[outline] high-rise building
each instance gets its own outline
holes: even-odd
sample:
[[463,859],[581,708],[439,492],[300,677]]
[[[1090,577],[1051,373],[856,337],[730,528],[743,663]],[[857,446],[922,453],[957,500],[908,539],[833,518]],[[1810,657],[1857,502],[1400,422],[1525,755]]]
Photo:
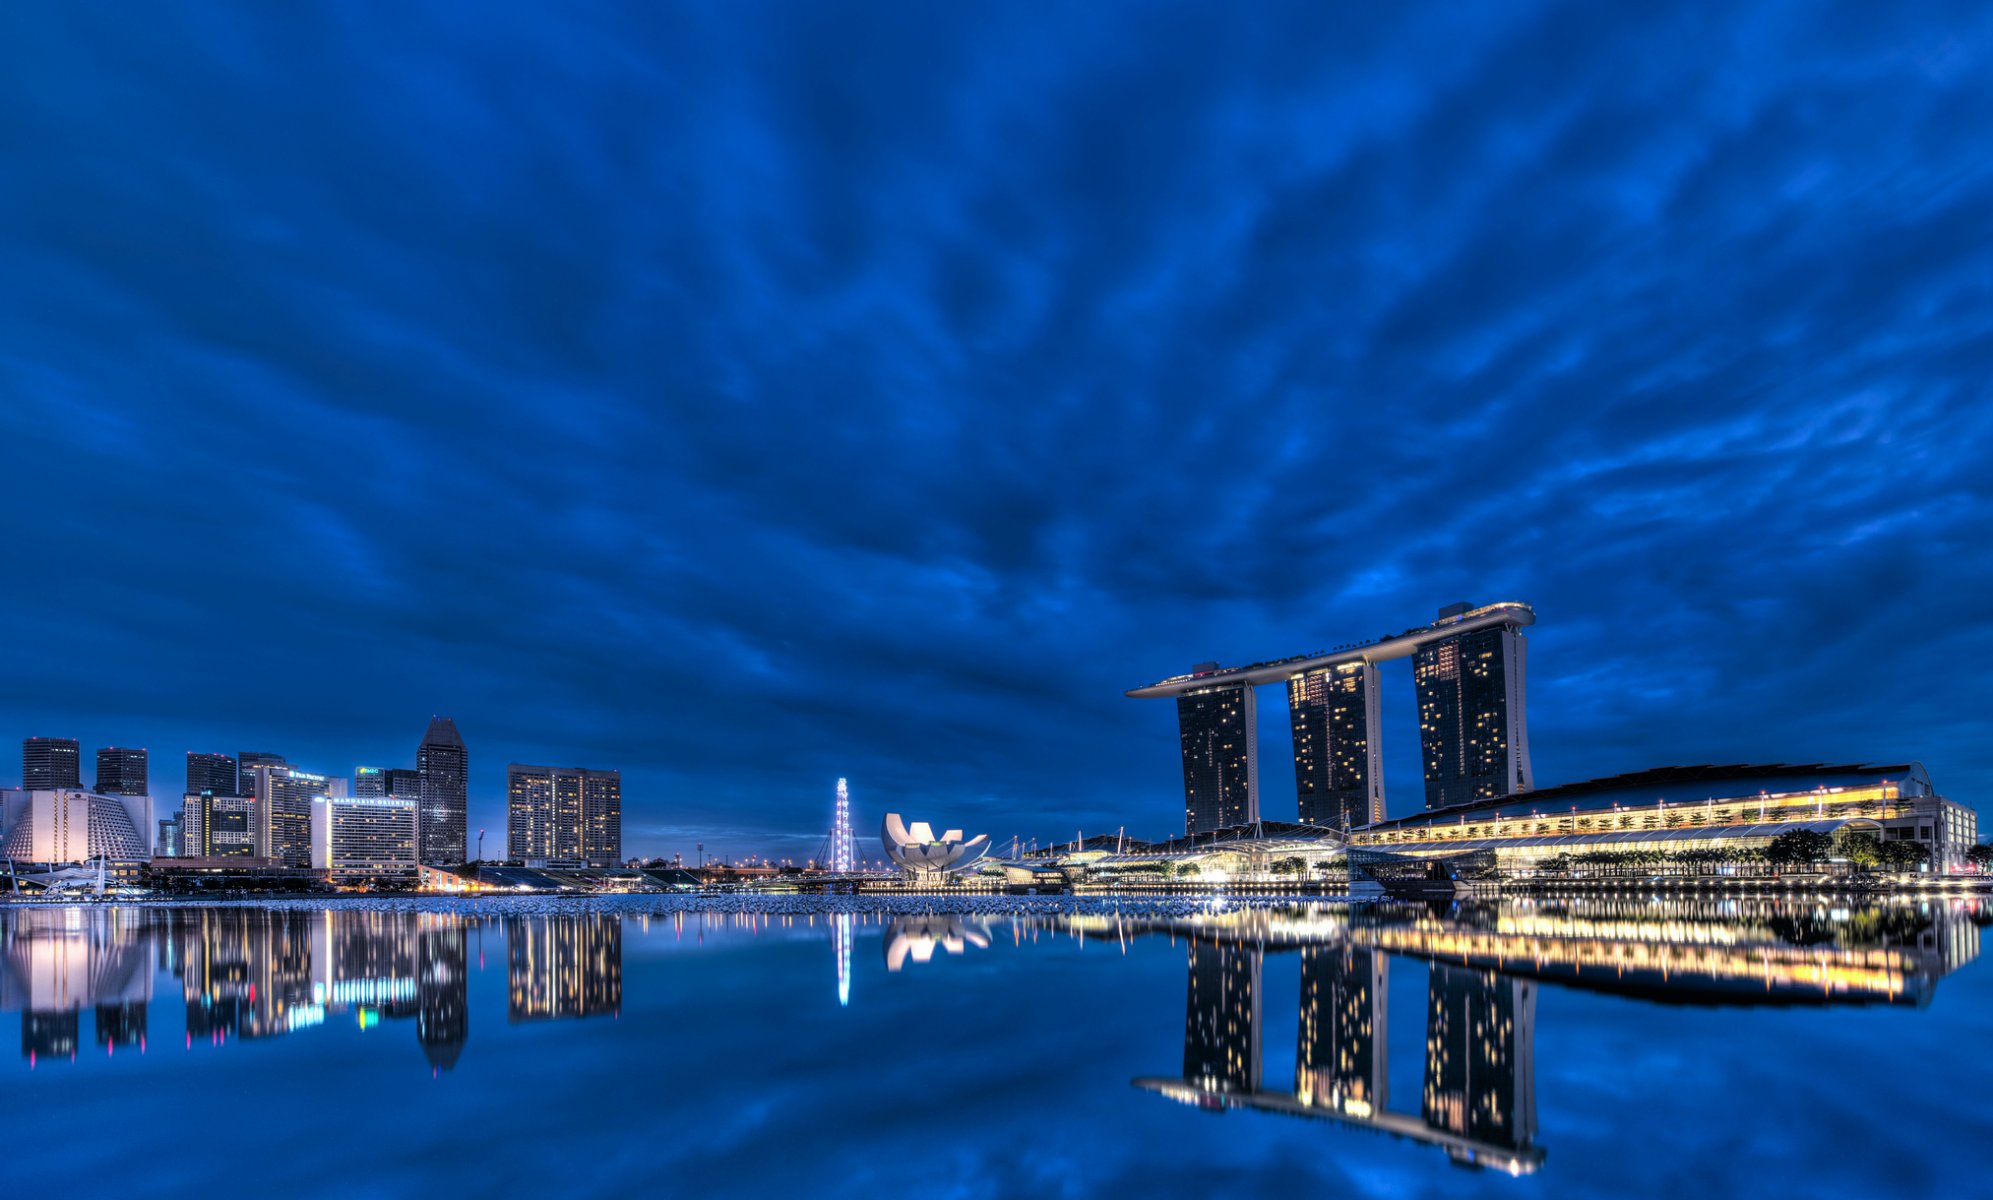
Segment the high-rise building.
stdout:
[[507,854],[514,858],[582,861],[591,866],[615,866],[621,859],[620,825],[621,803],[619,771],[509,764],[507,788]]
[[467,861],[467,794],[468,774],[467,751],[459,731],[450,717],[434,717],[417,749],[416,768],[420,776],[421,830],[421,858],[424,863],[453,864]]
[[258,766],[285,767],[289,765],[287,757],[280,754],[264,752],[239,752],[237,756],[237,794],[246,795],[253,794],[253,772]]
[[239,795],[237,761],[226,753],[186,752],[186,767],[185,794]]
[[248,777],[259,803],[258,814],[262,821],[260,844],[264,856],[279,859],[287,866],[308,867],[312,865],[311,820],[314,800],[345,794],[345,780],[302,771],[286,766],[256,765]]
[[1292,675],[1288,683],[1299,821],[1344,830],[1383,820],[1384,810],[1377,669],[1368,661],[1343,664]]
[[23,742],[23,788],[27,790],[81,789],[80,764],[80,743],[74,738],[29,737]]
[[353,778],[352,795],[356,797],[379,797],[388,795],[387,784],[387,773],[383,768],[367,766],[357,766]]
[[1443,808],[1530,790],[1531,784],[1524,701],[1526,643],[1516,626],[1508,625],[1477,629],[1419,645],[1414,656],[1414,674],[1422,742],[1427,809]]
[[96,791],[101,794],[130,795],[149,794],[148,777],[148,755],[145,749],[108,747],[99,749],[96,754]]
[[255,796],[233,796],[204,792],[184,795],[182,815],[182,855],[189,857],[268,857],[264,839],[268,827],[262,816],[262,803]]
[[1259,819],[1257,764],[1255,690],[1250,686],[1223,686],[1186,692],[1177,698],[1184,774],[1186,834],[1256,823]]
[[387,768],[382,773],[382,794],[416,800],[420,801],[421,793],[420,773],[413,769],[397,768]]
[[417,874],[418,803],[412,800],[387,797],[343,797],[319,796],[310,801],[310,866],[338,877],[374,877]]

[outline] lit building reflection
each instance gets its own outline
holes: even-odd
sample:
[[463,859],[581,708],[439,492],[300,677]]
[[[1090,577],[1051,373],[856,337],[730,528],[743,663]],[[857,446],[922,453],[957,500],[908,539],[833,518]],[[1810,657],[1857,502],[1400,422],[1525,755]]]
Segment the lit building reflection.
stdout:
[[[1457,1163],[1521,1174],[1537,1170],[1546,1158],[1538,1142],[1534,1053],[1537,990],[1544,982],[1645,1000],[1742,1005],[1922,1005],[1943,975],[1978,956],[1980,931],[1972,915],[1943,904],[1844,911],[1803,903],[1724,901],[1682,903],[1610,901],[1428,909],[1351,910],[1340,906],[1229,910],[1147,921],[1083,916],[1054,918],[1049,925],[1085,935],[1164,935],[1188,939],[1183,1068],[1180,1077],[1137,1077],[1135,1086],[1208,1110],[1252,1109],[1309,1117],[1378,1131],[1441,1149]],[[1391,1108],[1387,992],[1393,959],[1427,969],[1423,1076],[1416,1113]],[[1287,952],[1300,955],[1300,1003],[1293,1091],[1268,1089],[1262,1079],[1261,1013],[1264,957]]]
[[925,964],[931,961],[937,947],[952,955],[961,955],[970,944],[984,950],[991,944],[986,922],[954,914],[920,914],[893,917],[883,935],[882,948],[888,972],[902,971],[909,960],[916,964]]
[[575,913],[507,919],[506,926],[508,973],[508,1021],[515,1022],[619,1014],[622,996],[621,918],[611,915]]
[[108,1052],[125,1046],[142,1047],[146,1034],[147,1008],[153,993],[152,962],[141,919],[132,910],[53,908],[12,912],[0,930],[0,1010],[21,1012],[21,1055],[30,1062],[75,1059],[83,1043],[81,1012],[94,1009],[96,1044]]
[[467,1039],[469,1022],[468,985],[468,936],[462,923],[448,918],[424,916],[417,937],[418,1008],[416,1030],[418,1042],[435,1072],[454,1068]]

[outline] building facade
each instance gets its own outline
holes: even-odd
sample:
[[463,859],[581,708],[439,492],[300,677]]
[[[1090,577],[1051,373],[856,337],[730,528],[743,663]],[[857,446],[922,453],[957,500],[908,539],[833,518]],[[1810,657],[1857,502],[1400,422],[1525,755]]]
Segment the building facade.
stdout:
[[96,778],[95,791],[100,794],[139,795],[149,794],[148,777],[148,754],[144,748],[105,747],[96,751]]
[[418,866],[419,808],[417,801],[386,797],[324,797],[312,800],[310,820],[310,865],[336,878],[416,875]]
[[314,801],[345,794],[345,781],[284,766],[256,765],[249,776],[255,798],[259,801],[258,814],[263,823],[259,844],[261,855],[278,859],[290,868],[312,866],[311,825]]
[[1296,778],[1298,821],[1345,831],[1383,819],[1384,809],[1377,673],[1375,665],[1363,661],[1296,674],[1288,682],[1290,718]]
[[420,834],[422,862],[454,864],[467,861],[468,762],[465,744],[452,719],[440,716],[433,718],[417,750],[416,767],[420,781],[421,830]]
[[621,819],[620,771],[509,764],[507,775],[507,857],[522,860],[578,861],[594,867],[615,866],[621,859],[620,823]]
[[205,792],[186,794],[183,799],[181,856],[192,858],[265,858],[267,823],[262,819],[262,803],[254,796],[221,795]]
[[239,795],[237,761],[226,753],[186,752],[185,794]]
[[71,738],[30,737],[23,741],[22,787],[27,790],[81,789],[80,762],[80,742]]
[[351,792],[354,797],[383,797],[389,794],[387,787],[387,773],[383,768],[368,766],[359,766],[355,769]]
[[1524,705],[1525,641],[1517,628],[1504,626],[1472,630],[1421,645],[1415,653],[1413,669],[1422,745],[1427,809],[1445,808],[1528,791],[1531,785]]
[[158,820],[158,831],[153,850],[154,857],[178,858],[184,854],[184,810],[169,818]]
[[1235,685],[1188,691],[1177,698],[1184,781],[1186,834],[1250,824],[1259,820],[1256,732],[1256,693],[1252,687]]
[[17,861],[45,863],[79,863],[101,856],[120,862],[141,862],[151,859],[154,818],[149,796],[104,795],[77,789],[12,789],[0,794],[0,820],[4,820],[5,835],[0,840],[0,854]]

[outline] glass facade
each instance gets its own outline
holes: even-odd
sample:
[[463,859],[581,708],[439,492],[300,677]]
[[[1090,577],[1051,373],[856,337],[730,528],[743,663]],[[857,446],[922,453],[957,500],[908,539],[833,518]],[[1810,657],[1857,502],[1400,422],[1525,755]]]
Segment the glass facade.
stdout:
[[1178,697],[1185,798],[1185,833],[1195,833],[1253,823],[1259,819],[1256,739],[1256,696],[1251,686],[1228,686],[1189,692]]
[[1344,830],[1384,819],[1376,667],[1370,663],[1353,663],[1296,675],[1287,682],[1296,779],[1299,822]]

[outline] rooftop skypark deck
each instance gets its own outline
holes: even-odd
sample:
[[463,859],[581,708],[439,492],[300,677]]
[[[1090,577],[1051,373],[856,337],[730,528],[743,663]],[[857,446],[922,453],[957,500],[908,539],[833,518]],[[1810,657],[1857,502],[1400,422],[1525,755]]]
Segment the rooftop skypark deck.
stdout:
[[1297,674],[1344,665],[1387,661],[1412,656],[1420,647],[1480,629],[1531,626],[1537,621],[1532,607],[1522,602],[1498,602],[1439,619],[1432,623],[1368,643],[1354,643],[1337,649],[1236,667],[1224,667],[1175,676],[1125,692],[1132,698],[1170,698],[1206,688],[1283,682]]

